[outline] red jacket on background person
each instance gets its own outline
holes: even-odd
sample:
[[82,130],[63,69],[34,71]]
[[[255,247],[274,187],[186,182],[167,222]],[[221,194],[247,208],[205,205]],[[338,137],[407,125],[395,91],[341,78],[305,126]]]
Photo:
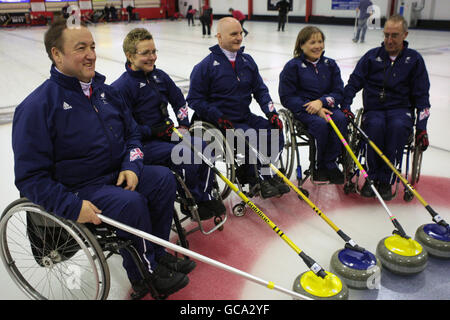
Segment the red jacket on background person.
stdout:
[[241,21],[245,19],[246,19],[246,17],[241,11],[237,10],[232,10],[232,16],[239,21]]

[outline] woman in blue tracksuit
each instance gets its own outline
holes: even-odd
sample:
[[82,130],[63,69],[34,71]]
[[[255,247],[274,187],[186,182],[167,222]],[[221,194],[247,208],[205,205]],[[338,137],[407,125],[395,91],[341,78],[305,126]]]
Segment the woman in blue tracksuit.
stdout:
[[324,56],[324,36],[320,28],[309,26],[302,29],[298,34],[294,51],[294,58],[287,62],[280,75],[279,94],[282,105],[292,111],[295,117],[307,126],[308,131],[315,139],[316,148],[315,163],[313,170],[313,181],[328,181],[335,184],[344,184],[344,177],[337,165],[337,159],[342,150],[342,145],[333,129],[325,120],[325,115],[329,114],[344,136],[347,132],[347,123],[346,116],[338,107],[341,101],[343,93],[343,84],[339,68],[334,60]]
[[[15,166],[15,183],[21,195],[58,216],[83,223],[100,223],[97,213],[101,213],[125,224],[152,234],[165,240],[169,239],[176,188],[174,176],[166,167],[144,165],[139,131],[120,93],[104,83],[105,77],[95,72],[95,44],[87,27],[68,29],[63,19],[54,23],[44,36],[47,52],[53,63],[50,73],[50,78],[35,90],[16,108],[13,121],[12,138]],[[142,260],[152,275],[151,280],[160,293],[170,294],[184,287],[188,281],[186,274],[174,271],[184,265],[183,271],[188,272],[195,266],[167,254],[162,247],[117,229],[118,236],[131,240]],[[140,273],[129,254],[122,252],[124,266],[135,291],[143,287]]]
[[[194,154],[186,144],[178,144],[178,140],[171,142],[173,124],[167,117],[167,106],[170,102],[180,127],[185,129],[189,127],[188,107],[181,91],[165,72],[155,67],[155,62],[157,58],[155,44],[152,36],[145,28],[135,28],[125,37],[123,49],[127,58],[126,70],[111,86],[120,91],[128,104],[138,125],[143,138],[143,151],[145,155],[144,162],[148,164],[155,164],[167,166],[178,173],[183,179],[196,201],[201,219],[208,219],[214,216],[219,216],[225,213],[226,209],[221,199],[217,199],[211,194],[214,176],[207,165],[199,159],[194,159]],[[188,161],[181,161],[178,157],[179,153],[190,155]],[[201,142],[191,141],[195,145],[201,145]],[[175,159],[174,152],[178,155]]]

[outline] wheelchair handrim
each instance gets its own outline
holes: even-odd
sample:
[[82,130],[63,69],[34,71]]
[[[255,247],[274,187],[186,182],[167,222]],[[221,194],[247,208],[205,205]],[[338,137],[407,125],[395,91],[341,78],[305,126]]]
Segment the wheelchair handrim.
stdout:
[[[11,218],[15,214],[21,211],[28,212],[33,212],[41,215],[53,221],[57,218],[43,211],[38,207],[31,203],[27,203],[26,205],[20,204],[16,205],[2,216],[0,224],[0,229],[2,237],[1,241],[2,243],[2,260],[8,272],[16,284],[29,298],[34,299],[46,300],[49,298],[44,296],[31,285],[28,280],[24,278],[17,265],[15,260],[11,254],[7,242],[8,236],[6,227]],[[59,225],[72,236],[83,251],[88,260],[89,264],[95,272],[92,272],[94,278],[97,284],[100,283],[100,277],[96,268],[94,259],[85,243],[73,229],[64,224]],[[105,287],[96,286],[93,297],[96,299],[102,298]]]

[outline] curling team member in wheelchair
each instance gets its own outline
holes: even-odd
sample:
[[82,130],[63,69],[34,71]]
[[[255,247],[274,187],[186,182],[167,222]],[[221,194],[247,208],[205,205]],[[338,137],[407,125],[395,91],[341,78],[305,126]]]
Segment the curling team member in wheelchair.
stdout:
[[[408,48],[408,44],[405,40],[408,34],[407,23],[401,15],[392,15],[386,22],[384,28],[384,41],[381,46],[370,50],[359,60],[345,87],[344,92],[343,108],[349,111],[355,94],[363,88],[363,108],[362,128],[368,136],[394,165],[401,164],[403,151],[408,139],[412,132],[415,116],[413,107],[417,109],[416,134],[416,144],[421,143],[424,151],[428,147],[427,122],[430,114],[429,89],[430,85],[428,75],[423,58],[417,51]],[[392,200],[392,190],[391,186],[395,180],[395,175],[385,163],[370,146],[366,146],[367,169],[369,177],[375,184],[378,191],[384,200]],[[375,195],[366,180],[361,190],[361,196],[366,197],[374,197]]]
[[[69,28],[64,19],[54,21],[45,34],[44,40],[47,53],[52,62],[49,79],[32,92],[15,110],[12,132],[12,143],[15,165],[15,183],[22,196],[60,217],[82,223],[100,224],[99,213],[168,241],[170,234],[176,189],[175,177],[166,167],[144,165],[138,128],[122,97],[118,91],[105,84],[105,77],[95,71],[96,54],[94,41],[91,32],[83,25],[79,28]],[[118,236],[132,241],[150,275],[149,280],[160,294],[169,295],[188,285],[187,273],[195,267],[192,261],[179,259],[167,253],[162,247],[123,231],[117,230]],[[146,294],[147,287],[130,255],[122,251],[123,265],[135,292]]]
[[[261,143],[266,143],[267,151],[271,151],[271,129],[278,129],[279,134],[277,154],[281,153],[284,143],[282,132],[282,124],[275,109],[267,88],[260,75],[256,64],[251,56],[244,53],[244,49],[241,45],[243,39],[242,34],[242,28],[238,20],[231,17],[225,17],[218,21],[217,32],[218,44],[210,48],[211,53],[193,68],[190,78],[190,87],[187,99],[190,107],[195,111],[195,115],[202,120],[212,123],[225,132],[228,129],[254,129],[258,131],[258,138],[264,139]],[[258,160],[255,171],[255,164],[251,164],[250,157],[251,150],[245,149],[245,163],[237,168],[238,181],[242,184],[249,183],[251,188],[259,183],[262,198],[267,198],[281,195],[290,191],[289,187],[267,167],[263,167]],[[268,119],[253,114],[250,110],[250,105],[252,101],[252,94]],[[264,154],[272,159],[278,157],[268,154]],[[261,144],[258,140],[255,149]]]
[[298,34],[294,50],[294,58],[286,63],[279,77],[279,94],[282,105],[291,111],[296,119],[300,121],[306,126],[309,133],[314,137],[316,146],[315,165],[313,169],[312,178],[314,182],[324,182],[328,181],[333,184],[344,184],[344,176],[337,163],[338,158],[342,152],[342,144],[331,126],[327,123],[325,116],[329,114],[343,135],[346,135],[348,122],[346,118],[347,114],[342,112],[338,106],[341,102],[343,94],[343,82],[341,78],[340,69],[334,60],[324,56],[324,44],[325,38],[323,33],[319,28],[312,26],[306,26]]
[[[111,85],[121,92],[131,109],[134,117],[138,124],[143,140],[144,163],[163,165],[170,168],[182,177],[197,203],[199,216],[203,220],[223,215],[226,209],[221,199],[215,199],[211,194],[214,176],[207,165],[200,160],[193,160],[194,154],[187,145],[179,144],[179,140],[171,141],[173,124],[168,117],[167,104],[170,103],[176,115],[180,130],[187,130],[189,126],[188,108],[182,92],[165,72],[155,66],[157,55],[154,39],[148,30],[144,28],[135,28],[128,33],[123,42],[123,48],[127,61],[125,66],[126,71]],[[173,151],[190,154],[188,163],[172,160],[172,151],[176,145],[182,148]],[[182,208],[183,213],[190,214],[186,208]]]

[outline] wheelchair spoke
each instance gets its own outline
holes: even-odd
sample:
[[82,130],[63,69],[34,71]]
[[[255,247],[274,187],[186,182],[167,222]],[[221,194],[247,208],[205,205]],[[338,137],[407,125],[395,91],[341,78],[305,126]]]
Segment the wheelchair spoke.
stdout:
[[95,237],[85,228],[77,227],[47,213],[27,202],[23,202],[24,206],[22,210],[18,205],[11,207],[10,212],[5,212],[2,216],[0,235],[4,245],[2,257],[13,278],[29,297],[36,299],[96,299],[106,297],[109,290],[109,272],[105,259],[98,255],[103,254]]

